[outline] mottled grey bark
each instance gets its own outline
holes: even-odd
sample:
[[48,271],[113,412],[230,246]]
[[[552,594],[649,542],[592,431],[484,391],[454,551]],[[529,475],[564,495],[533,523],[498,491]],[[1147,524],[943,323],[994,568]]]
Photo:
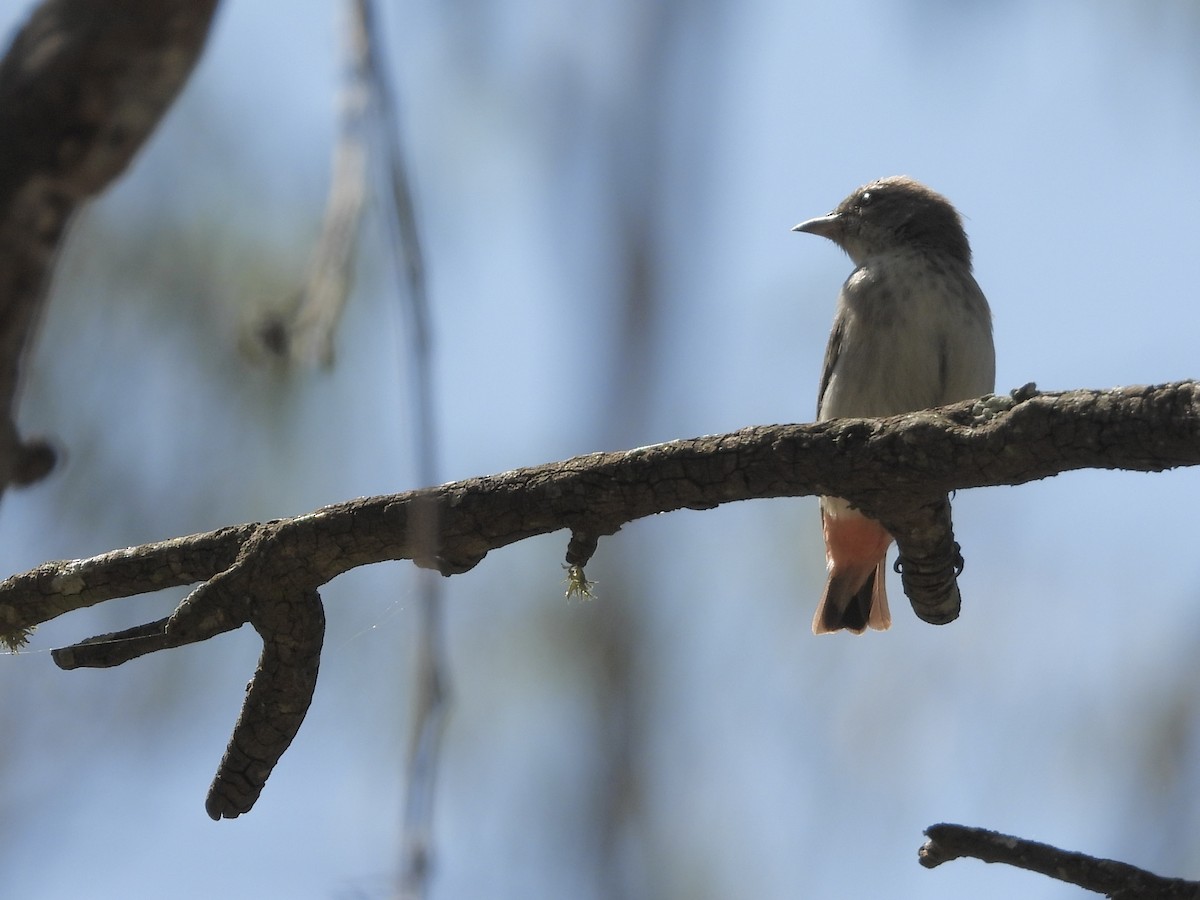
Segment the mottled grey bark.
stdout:
[[[123,596],[200,582],[169,618],[57,650],[54,658],[64,668],[116,665],[149,652],[200,641],[250,622],[264,639],[263,657],[229,750],[208,802],[214,818],[246,812],[304,717],[316,678],[324,620],[317,588],[356,566],[404,558],[447,575],[468,571],[493,550],[535,535],[568,529],[567,562],[584,567],[603,537],[640,518],[684,508],[705,509],[740,500],[817,495],[840,495],[889,526],[905,560],[952,541],[936,511],[946,493],[964,488],[1023,483],[1082,467],[1152,471],[1200,463],[1200,383],[1183,382],[1157,386],[1041,394],[1028,387],[1014,393],[886,419],[845,419],[812,424],[763,426],[618,452],[596,454],[400,494],[353,500],[290,519],[242,525],[69,562],[50,562],[0,583],[0,634],[17,644],[27,629],[69,611]],[[918,615],[927,601],[919,581],[904,581]],[[436,521],[435,543],[431,546],[427,526]]]

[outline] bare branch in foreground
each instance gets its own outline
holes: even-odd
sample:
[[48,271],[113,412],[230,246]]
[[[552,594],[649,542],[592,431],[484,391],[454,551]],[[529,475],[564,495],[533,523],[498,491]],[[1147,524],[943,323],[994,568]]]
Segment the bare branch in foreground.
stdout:
[[1114,900],[1195,900],[1200,897],[1200,882],[1162,877],[1119,861],[1092,857],[1078,852],[1067,851],[1045,844],[984,829],[952,824],[937,824],[924,831],[929,840],[919,849],[919,862],[925,867],[932,868],[957,858],[970,857],[989,863],[1002,863],[1031,871],[1102,894]]
[[0,63],[0,406],[0,493],[11,484],[29,484],[49,474],[56,456],[48,442],[21,440],[16,424],[20,364],[37,328],[54,264],[69,221],[84,202],[100,192],[123,171],[157,125],[187,79],[204,45],[218,0],[45,0],[28,18]]
[[[1021,484],[1082,467],[1150,471],[1200,464],[1200,383],[1184,382],[1158,386],[1039,394],[1030,389],[886,419],[843,419],[811,424],[765,426],[618,452],[600,453],[400,494],[347,501],[290,519],[248,524],[109,553],[92,559],[48,563],[0,582],[0,637],[13,635],[64,613],[119,597],[202,581],[168,618],[54,652],[62,668],[115,665],[149,652],[207,639],[250,622],[265,640],[259,677],[268,676],[271,690],[251,690],[238,727],[240,735],[271,733],[275,740],[255,743],[254,784],[259,788],[306,712],[319,659],[322,616],[317,589],[355,566],[405,558],[448,575],[469,571],[493,550],[535,535],[569,529],[568,565],[583,569],[601,538],[638,519],[683,508],[705,509],[740,500],[817,495],[838,495],[885,523],[895,537],[902,559],[914,559],[952,540],[929,514],[947,493],[962,488]],[[220,797],[237,796],[235,803],[210,800],[210,810],[227,817],[249,809],[250,794],[216,789],[228,773],[222,767],[213,788]],[[905,589],[919,614],[928,599],[920,579],[905,579]],[[429,539],[429,522],[436,522],[435,543]]]

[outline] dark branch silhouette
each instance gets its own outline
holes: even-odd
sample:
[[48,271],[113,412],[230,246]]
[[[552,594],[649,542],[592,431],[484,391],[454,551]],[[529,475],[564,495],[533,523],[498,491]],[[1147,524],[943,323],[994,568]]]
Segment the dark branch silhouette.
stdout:
[[[66,612],[120,597],[181,585],[200,583],[168,618],[54,651],[62,668],[113,666],[157,650],[198,642],[250,622],[265,641],[262,659],[207,805],[213,817],[238,815],[250,808],[274,764],[293,739],[311,698],[320,656],[323,616],[317,588],[356,566],[404,558],[448,576],[470,570],[493,550],[535,535],[568,529],[567,564],[583,569],[603,537],[640,518],[685,508],[706,509],[741,500],[830,494],[840,496],[885,523],[896,539],[901,559],[921,567],[930,550],[954,545],[938,507],[946,493],[965,488],[1024,483],[1082,467],[1150,471],[1200,464],[1200,383],[1184,382],[1157,386],[1038,394],[1032,387],[939,409],[880,419],[845,419],[813,424],[762,426],[619,452],[601,453],[400,494],[352,500],[294,518],[249,524],[113,552],[86,560],[50,562],[0,583],[0,632],[15,644],[28,629]],[[922,579],[905,579],[904,587],[918,616],[940,625],[955,617],[931,602]]]
[[929,840],[919,849],[919,862],[925,867],[932,868],[958,858],[971,857],[990,863],[1002,863],[1031,871],[1102,894],[1114,900],[1195,900],[1200,897],[1200,882],[1166,878],[1118,861],[1093,857],[1077,852],[1067,851],[1045,844],[984,829],[952,824],[937,824],[924,831]]

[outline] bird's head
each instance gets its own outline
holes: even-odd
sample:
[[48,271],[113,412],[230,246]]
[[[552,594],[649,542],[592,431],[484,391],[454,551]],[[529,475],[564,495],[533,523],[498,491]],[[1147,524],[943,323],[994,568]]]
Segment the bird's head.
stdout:
[[907,176],[891,176],[864,185],[845,198],[830,214],[808,220],[796,226],[792,230],[828,237],[845,250],[857,266],[871,256],[899,249],[924,249],[944,253],[970,267],[971,253],[960,215],[943,196]]

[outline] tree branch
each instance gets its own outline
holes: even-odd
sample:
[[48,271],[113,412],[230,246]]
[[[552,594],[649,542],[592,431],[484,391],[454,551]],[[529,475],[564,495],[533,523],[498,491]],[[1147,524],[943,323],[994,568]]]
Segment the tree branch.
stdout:
[[919,862],[929,869],[960,857],[972,857],[988,863],[1002,863],[1035,872],[1104,895],[1112,900],[1195,900],[1200,897],[1200,883],[1162,877],[1119,861],[1092,857],[1081,853],[1062,850],[1053,846],[984,829],[951,824],[937,824],[924,831],[929,840],[919,849]]
[[55,260],[70,219],[84,202],[101,191],[123,171],[176,97],[202,51],[218,0],[46,0],[32,13],[0,63],[0,269],[0,493],[10,484],[28,484],[46,476],[56,463],[53,449],[44,441],[22,441],[15,424],[21,360],[37,327]]
[[[307,708],[318,666],[323,616],[317,589],[355,566],[405,558],[448,575],[468,571],[491,551],[532,536],[564,529],[571,531],[567,563],[581,569],[595,551],[598,539],[637,519],[685,508],[705,509],[740,500],[817,495],[839,495],[885,524],[896,538],[901,560],[926,560],[934,549],[954,547],[943,497],[956,489],[1028,482],[1082,467],[1155,471],[1200,463],[1200,382],[1039,394],[1030,385],[1012,393],[884,419],[844,419],[810,424],[749,427],[740,431],[582,457],[399,494],[353,500],[290,519],[247,524],[73,561],[48,563],[0,583],[0,635],[15,644],[26,630],[66,612],[124,596],[202,581],[168,618],[54,651],[62,668],[116,665],[146,653],[206,639],[250,622],[265,640],[262,662],[208,804],[213,816],[234,816],[249,809],[272,766],[293,738]],[[903,584],[919,616],[946,585],[924,583],[920,570]],[[430,522],[436,523],[435,542],[429,540]]]

